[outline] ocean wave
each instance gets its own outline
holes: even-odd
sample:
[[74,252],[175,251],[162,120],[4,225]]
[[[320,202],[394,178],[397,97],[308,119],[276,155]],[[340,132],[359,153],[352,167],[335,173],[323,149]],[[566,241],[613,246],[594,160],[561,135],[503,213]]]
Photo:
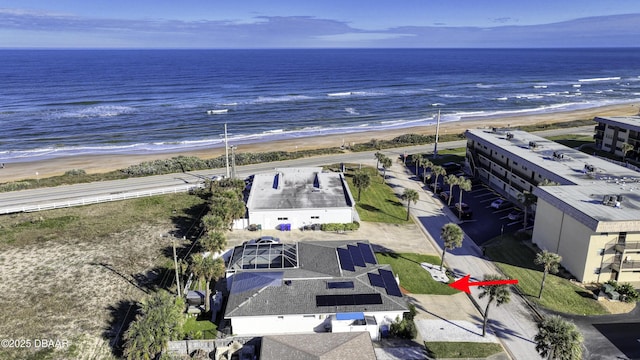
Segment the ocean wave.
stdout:
[[304,101],[312,99],[314,97],[303,95],[286,95],[282,96],[264,96],[266,97],[261,96],[254,100],[253,103],[258,104],[272,103],[276,103],[296,101]]
[[538,89],[545,89],[549,86],[547,85],[533,85],[533,88]]
[[618,76],[614,77],[608,77],[592,78],[580,79],[577,81],[582,82],[595,82],[606,81],[619,80],[622,78]]
[[82,118],[105,117],[113,117],[121,115],[135,112],[134,108],[126,106],[106,105],[101,105],[70,111],[53,112],[51,115],[54,118]]

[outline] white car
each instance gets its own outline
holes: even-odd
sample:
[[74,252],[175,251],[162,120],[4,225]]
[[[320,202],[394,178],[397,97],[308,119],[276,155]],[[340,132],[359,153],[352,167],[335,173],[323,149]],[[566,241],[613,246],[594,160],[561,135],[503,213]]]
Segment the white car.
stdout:
[[491,207],[495,209],[503,209],[508,207],[512,204],[511,203],[504,199],[497,199],[490,204]]
[[257,239],[250,240],[247,244],[273,244],[280,243],[280,239],[275,237],[269,236],[263,236]]

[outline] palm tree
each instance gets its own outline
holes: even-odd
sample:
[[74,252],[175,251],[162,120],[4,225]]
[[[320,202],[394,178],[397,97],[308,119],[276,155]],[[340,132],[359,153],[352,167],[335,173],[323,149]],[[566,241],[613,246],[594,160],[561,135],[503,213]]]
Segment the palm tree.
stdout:
[[463,195],[463,191],[470,191],[472,187],[472,185],[471,181],[467,178],[463,176],[459,176],[458,179],[457,184],[459,188],[459,201],[460,205],[458,209],[459,213],[459,217],[462,218],[462,211]]
[[426,185],[427,179],[427,169],[432,167],[433,165],[433,164],[428,158],[424,157],[422,161],[423,173],[423,183],[425,183]]
[[444,183],[448,185],[449,185],[449,193],[448,206],[450,206],[453,197],[452,194],[453,187],[458,184],[458,177],[452,174],[448,174],[444,179]]
[[524,191],[520,194],[518,194],[518,199],[523,206],[524,210],[523,229],[526,229],[527,225],[529,208],[534,204],[537,202],[537,196],[528,191]]
[[[488,301],[483,315],[483,331],[482,336],[486,336],[486,329],[488,318],[490,306],[494,301],[497,307],[510,301],[510,293],[506,284],[503,285],[492,285],[480,286],[481,292],[478,298],[488,297]],[[504,278],[499,275],[489,274],[484,276],[484,281],[504,280]]]
[[226,230],[226,225],[224,219],[217,215],[212,214],[208,214],[203,216],[201,220],[202,225],[207,232],[221,230]]
[[380,169],[379,168],[380,163],[383,157],[385,157],[386,156],[379,151],[377,151],[374,155],[374,157],[376,160],[377,161],[376,166],[376,170]]
[[179,297],[175,298],[167,292],[162,290],[144,299],[142,303],[140,312],[124,334],[125,345],[124,348],[124,355],[126,359],[154,359],[163,351],[167,348],[168,341],[181,339],[184,335],[182,330],[184,322],[184,318],[183,313],[185,304],[183,299]]
[[367,172],[362,171],[358,171],[354,174],[353,179],[353,184],[358,190],[358,202],[360,201],[361,197],[361,191],[369,187],[371,183],[371,177],[369,173]]
[[207,252],[215,253],[224,250],[226,247],[227,243],[225,235],[220,231],[211,231],[206,234],[199,239],[201,245],[204,251],[209,251]]
[[555,253],[549,252],[546,249],[541,252],[537,253],[534,262],[537,265],[542,265],[544,270],[543,271],[543,276],[539,293],[538,298],[541,298],[542,293],[547,275],[549,272],[554,273],[558,272],[559,263],[563,260],[561,256]]
[[578,360],[582,358],[582,349],[583,337],[575,325],[571,322],[565,320],[559,316],[555,315],[546,318],[538,324],[538,332],[533,339],[536,343],[536,349],[541,356],[545,356],[549,359]]
[[409,220],[410,215],[411,203],[412,201],[415,205],[419,199],[419,195],[418,192],[412,189],[405,189],[401,197],[407,201],[407,219],[405,220]]
[[383,169],[383,184],[386,180],[386,171],[391,167],[393,163],[391,159],[388,157],[384,156],[380,161],[382,165]]
[[431,169],[432,169],[432,176],[434,176],[433,189],[435,193],[438,184],[438,180],[440,176],[446,175],[446,171],[442,166],[438,165],[434,165]]
[[442,257],[441,259],[440,270],[442,270],[446,252],[446,250],[452,250],[456,248],[461,247],[463,240],[464,234],[461,228],[457,224],[453,223],[447,223],[442,227],[441,232],[441,238],[444,244]]
[[626,159],[626,154],[630,151],[634,150],[634,145],[631,144],[627,142],[625,142],[621,144],[621,149],[623,156],[623,163]]
[[191,269],[193,273],[200,281],[204,280],[206,284],[205,312],[209,312],[210,308],[210,282],[215,279],[216,280],[222,277],[224,274],[225,269],[223,260],[220,258],[214,259],[210,256],[206,257],[199,253],[193,255],[192,258]]

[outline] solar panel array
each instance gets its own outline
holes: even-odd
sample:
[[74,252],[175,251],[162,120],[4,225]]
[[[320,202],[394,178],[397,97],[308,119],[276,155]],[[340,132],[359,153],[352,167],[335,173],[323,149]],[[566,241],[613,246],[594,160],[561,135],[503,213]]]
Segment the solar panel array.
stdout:
[[380,269],[379,272],[384,282],[387,294],[393,296],[402,297],[402,294],[393,274],[391,271],[385,270]]
[[357,245],[348,245],[347,249],[341,248],[337,249],[341,267],[344,270],[355,271],[355,266],[366,267],[368,263],[374,265],[377,263],[374,255],[369,245],[364,243],[357,243]]
[[343,270],[355,271],[355,267],[353,261],[349,252],[347,249],[337,248],[338,256],[340,261],[340,265]]
[[383,304],[382,299],[380,294],[374,294],[360,294],[338,295],[316,295],[316,306],[337,306],[360,305],[364,305]]
[[379,274],[370,272],[371,273],[367,273],[369,281],[372,286],[382,287],[386,289],[387,294],[393,296],[402,297],[402,294],[393,274],[391,271],[379,269]]
[[330,289],[352,289],[355,287],[353,281],[337,281],[335,282],[327,282],[327,288]]

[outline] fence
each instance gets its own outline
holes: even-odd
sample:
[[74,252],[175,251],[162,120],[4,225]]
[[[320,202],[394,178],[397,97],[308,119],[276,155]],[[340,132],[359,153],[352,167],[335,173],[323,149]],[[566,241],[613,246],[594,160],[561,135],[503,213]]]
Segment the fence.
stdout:
[[28,205],[24,205],[9,207],[0,207],[0,214],[6,214],[24,212],[34,212],[61,208],[65,208],[116,201],[167,194],[187,192],[193,188],[198,187],[198,185],[190,184],[186,185],[138,191],[126,192],[90,197],[45,203]]

